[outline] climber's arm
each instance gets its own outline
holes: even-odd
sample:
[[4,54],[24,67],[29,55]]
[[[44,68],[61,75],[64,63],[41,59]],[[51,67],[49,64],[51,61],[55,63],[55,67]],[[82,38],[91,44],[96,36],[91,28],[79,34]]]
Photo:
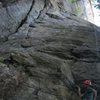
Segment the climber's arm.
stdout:
[[94,96],[94,100],[96,100],[97,94],[97,92],[94,88],[93,90]]
[[81,90],[79,86],[77,86],[78,90],[78,94],[81,98],[84,94],[81,93]]

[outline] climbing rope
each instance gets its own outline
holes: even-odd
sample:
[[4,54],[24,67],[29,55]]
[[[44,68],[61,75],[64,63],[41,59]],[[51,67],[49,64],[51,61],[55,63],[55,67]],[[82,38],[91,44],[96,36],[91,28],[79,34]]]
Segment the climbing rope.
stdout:
[[98,51],[99,51],[98,45],[97,32],[96,27],[97,26],[93,25],[94,31],[95,40],[96,50],[96,54],[97,58],[96,56],[95,65],[97,63],[98,59],[98,53],[99,55]]
[[[98,39],[96,26],[94,25],[93,24],[94,32],[95,39],[96,51],[96,57],[94,65],[95,63],[95,67],[97,67],[98,58],[99,52]],[[98,72],[98,68],[96,68],[96,74]],[[95,85],[96,87],[96,84]]]

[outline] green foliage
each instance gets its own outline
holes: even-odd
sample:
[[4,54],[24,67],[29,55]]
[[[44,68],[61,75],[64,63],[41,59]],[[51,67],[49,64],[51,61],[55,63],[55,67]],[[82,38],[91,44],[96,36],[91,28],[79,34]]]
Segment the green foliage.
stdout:
[[78,1],[79,0],[68,0],[72,3],[74,3]]
[[79,7],[77,7],[75,12],[78,16],[81,12],[81,8]]
[[93,0],[93,4],[95,8],[100,10],[100,0]]
[[100,5],[95,5],[94,7],[100,10]]

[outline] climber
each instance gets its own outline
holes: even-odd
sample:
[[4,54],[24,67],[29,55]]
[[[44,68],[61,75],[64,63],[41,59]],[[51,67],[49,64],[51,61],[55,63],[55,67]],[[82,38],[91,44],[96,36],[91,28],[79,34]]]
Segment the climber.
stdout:
[[83,81],[82,87],[77,86],[78,90],[78,94],[81,98],[83,100],[96,100],[97,95],[97,91],[93,88],[91,81],[92,80],[87,80]]

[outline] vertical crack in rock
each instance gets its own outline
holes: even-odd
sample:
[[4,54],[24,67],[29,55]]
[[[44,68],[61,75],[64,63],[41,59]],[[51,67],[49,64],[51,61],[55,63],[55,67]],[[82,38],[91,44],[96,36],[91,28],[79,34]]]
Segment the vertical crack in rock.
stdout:
[[32,4],[29,11],[28,12],[25,18],[23,19],[18,27],[15,32],[18,32],[19,28],[22,27],[22,26],[25,22],[27,20],[28,16],[29,15],[31,11],[35,1],[33,0],[32,3]]
[[47,1],[49,0],[45,0],[44,2],[44,6],[42,10],[40,12],[37,18],[37,19],[41,19],[46,12],[49,8],[49,6],[47,6],[49,2]]

